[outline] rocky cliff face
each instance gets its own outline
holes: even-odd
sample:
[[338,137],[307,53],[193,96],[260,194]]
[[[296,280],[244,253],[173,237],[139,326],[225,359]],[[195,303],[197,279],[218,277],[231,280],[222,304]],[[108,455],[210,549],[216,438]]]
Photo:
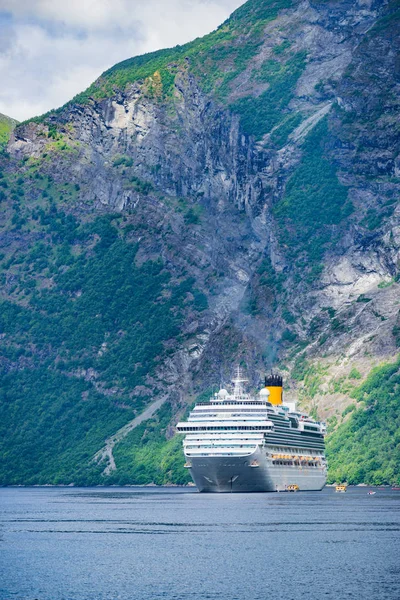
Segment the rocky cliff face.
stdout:
[[[27,249],[55,240],[44,219],[35,219],[35,212],[57,210],[85,225],[100,215],[110,215],[119,237],[135,248],[135,266],[160,259],[172,283],[165,297],[188,276],[191,282],[174,342],[166,336],[141,384],[148,402],[161,386],[178,414],[192,394],[229,377],[233,362],[245,361],[253,384],[257,385],[264,370],[275,366],[286,371],[291,394],[301,396],[303,404],[325,418],[337,414],[349,403],[350,373],[357,368],[364,376],[373,365],[395,356],[399,342],[398,323],[400,144],[398,120],[399,98],[399,15],[397,1],[249,1],[213,34],[188,46],[124,62],[103,75],[89,90],[59,110],[16,128],[1,164],[6,179],[3,259],[14,266],[4,280],[6,301],[28,308],[33,300],[23,274]],[[79,364],[67,368],[67,376],[91,372],[98,390],[109,390],[111,384],[88,351],[85,359],[71,351],[67,358]],[[56,242],[73,256],[91,257],[96,240],[103,235],[96,232],[62,237]],[[57,270],[29,270],[39,292],[62,285],[55,271],[69,272],[74,260],[59,260]],[[118,333],[110,323],[102,343],[116,349],[120,341],[106,341]],[[127,394],[128,387],[113,377],[114,394]],[[24,367],[20,358],[6,361],[7,371]],[[30,366],[46,359],[35,347]],[[191,303],[200,294],[208,299],[202,306]],[[61,351],[54,351],[51,358],[57,362]]]

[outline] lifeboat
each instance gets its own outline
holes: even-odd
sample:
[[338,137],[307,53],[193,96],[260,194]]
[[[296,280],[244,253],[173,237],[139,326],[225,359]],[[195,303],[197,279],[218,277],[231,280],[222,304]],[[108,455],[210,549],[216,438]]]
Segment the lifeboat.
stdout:
[[299,486],[296,484],[292,484],[288,485],[287,488],[286,488],[288,492],[295,492],[299,491]]

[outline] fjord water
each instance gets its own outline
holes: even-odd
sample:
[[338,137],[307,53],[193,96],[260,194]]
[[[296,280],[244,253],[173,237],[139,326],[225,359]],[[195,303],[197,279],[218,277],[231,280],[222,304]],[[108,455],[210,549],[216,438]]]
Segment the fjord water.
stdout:
[[316,493],[244,494],[200,495],[194,489],[126,488],[19,488],[1,490],[0,598],[24,600],[213,600],[279,600],[362,599],[367,598],[397,600],[400,596],[400,492],[379,489],[375,496],[369,496],[365,488],[349,489],[346,494],[337,494],[331,487]]

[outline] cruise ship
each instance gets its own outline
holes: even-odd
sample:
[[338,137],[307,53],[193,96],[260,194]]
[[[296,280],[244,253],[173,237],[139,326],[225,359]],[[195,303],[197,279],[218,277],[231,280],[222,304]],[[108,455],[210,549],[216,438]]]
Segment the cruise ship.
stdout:
[[284,403],[282,377],[273,374],[265,379],[265,385],[257,395],[249,395],[244,387],[247,382],[238,368],[231,390],[221,389],[206,402],[197,403],[186,421],[177,424],[177,431],[186,434],[183,443],[186,465],[199,492],[269,492],[321,490],[325,486],[327,469],[325,455],[324,436],[326,432],[325,424],[316,421],[303,412],[297,411],[294,403]]

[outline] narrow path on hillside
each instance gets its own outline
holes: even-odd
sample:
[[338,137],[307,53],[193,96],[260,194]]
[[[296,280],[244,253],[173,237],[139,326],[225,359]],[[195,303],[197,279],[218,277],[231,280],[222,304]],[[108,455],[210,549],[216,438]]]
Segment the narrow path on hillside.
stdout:
[[92,461],[100,464],[107,460],[107,465],[103,471],[103,475],[108,475],[117,469],[113,454],[113,450],[116,444],[122,440],[135,428],[143,422],[151,418],[162,405],[167,400],[168,396],[163,396],[145,409],[144,412],[139,415],[120,429],[112,436],[105,441],[105,446],[94,455]]

